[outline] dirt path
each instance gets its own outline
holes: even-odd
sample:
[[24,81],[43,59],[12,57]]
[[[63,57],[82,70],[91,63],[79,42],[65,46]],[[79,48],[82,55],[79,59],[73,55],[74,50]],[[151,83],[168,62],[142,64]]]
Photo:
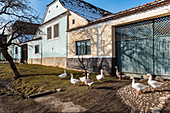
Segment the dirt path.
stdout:
[[53,111],[58,112],[83,112],[87,110],[79,105],[76,105],[71,102],[61,102],[60,99],[59,99],[54,96],[50,95],[50,96],[41,97],[34,99],[35,101],[41,104],[47,106],[51,106],[49,107],[53,108]]

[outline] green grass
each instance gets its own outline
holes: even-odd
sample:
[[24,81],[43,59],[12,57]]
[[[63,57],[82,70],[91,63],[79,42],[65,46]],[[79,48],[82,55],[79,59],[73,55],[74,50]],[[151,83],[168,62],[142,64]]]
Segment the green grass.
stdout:
[[[74,78],[78,78],[83,75],[81,74],[84,72],[69,70],[67,70],[67,77],[63,79],[59,78],[58,75],[63,73],[64,69],[56,67],[44,66],[39,65],[35,65],[21,64],[23,65],[16,64],[17,67],[19,71],[22,76],[18,79],[13,81],[12,80],[11,87],[21,93],[29,95],[38,93],[54,89],[60,88],[65,90],[69,90],[70,87],[72,87],[72,85],[70,82],[70,73],[72,73],[74,74]],[[0,79],[4,81],[10,81],[12,76],[13,76],[13,73],[9,65],[10,64],[0,64]],[[95,82],[94,86],[101,84],[102,83],[96,82],[95,76],[94,74],[90,74],[90,78],[93,79],[96,83]],[[76,88],[77,90],[82,92],[86,87],[84,86],[77,86]],[[102,81],[106,81],[113,80],[113,78],[109,77],[104,77],[106,78]],[[83,92],[86,93],[88,92]]]

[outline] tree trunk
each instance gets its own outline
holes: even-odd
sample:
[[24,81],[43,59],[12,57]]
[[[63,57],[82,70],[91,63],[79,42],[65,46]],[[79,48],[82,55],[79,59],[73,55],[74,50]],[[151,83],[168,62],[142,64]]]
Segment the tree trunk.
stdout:
[[20,77],[20,75],[16,67],[14,61],[13,63],[13,59],[9,54],[7,50],[1,49],[1,51],[6,60],[9,62],[11,68],[12,68],[14,75],[14,79],[16,79]]

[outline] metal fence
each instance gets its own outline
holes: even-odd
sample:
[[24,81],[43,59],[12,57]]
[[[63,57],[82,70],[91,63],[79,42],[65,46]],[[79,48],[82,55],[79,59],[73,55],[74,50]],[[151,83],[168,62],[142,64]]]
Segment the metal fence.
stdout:
[[155,75],[170,75],[170,16],[165,16],[167,17],[163,17],[150,20],[136,23],[123,26],[116,27],[116,44],[117,64],[118,66],[120,71],[124,72],[137,73],[151,73]]

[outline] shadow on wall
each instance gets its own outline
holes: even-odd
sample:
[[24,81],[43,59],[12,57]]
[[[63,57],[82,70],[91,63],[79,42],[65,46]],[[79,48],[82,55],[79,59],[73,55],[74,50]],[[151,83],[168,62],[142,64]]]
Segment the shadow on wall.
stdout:
[[100,70],[103,69],[105,74],[114,75],[115,75],[115,68],[114,70],[115,63],[115,59],[113,58],[68,58],[67,61],[67,67],[70,68],[83,70],[86,69],[91,72],[98,73],[100,73]]
[[[78,58],[67,58],[67,67],[70,68],[83,70],[87,70],[91,72],[100,73],[100,70],[103,69],[104,69],[104,73],[110,74],[111,75],[115,75],[115,69],[113,68],[115,65],[115,59],[110,57],[111,58],[93,58],[93,55],[94,56],[111,56],[112,50],[113,49],[109,47],[112,47],[112,34],[107,32],[107,30],[110,30],[110,26],[105,25],[100,28],[93,28],[81,31],[74,33],[71,34],[70,39],[70,44],[69,49],[70,47],[70,53],[68,54],[74,57],[75,55],[75,49],[76,51],[75,42],[77,41],[86,40],[90,39],[91,41],[91,53],[90,55],[92,58],[81,58],[85,56],[86,55],[77,55]],[[100,48],[99,45],[99,38],[101,35],[101,46]],[[99,55],[99,47],[101,51],[101,54]],[[102,31],[99,31],[100,30]],[[105,37],[102,37],[103,36]]]

